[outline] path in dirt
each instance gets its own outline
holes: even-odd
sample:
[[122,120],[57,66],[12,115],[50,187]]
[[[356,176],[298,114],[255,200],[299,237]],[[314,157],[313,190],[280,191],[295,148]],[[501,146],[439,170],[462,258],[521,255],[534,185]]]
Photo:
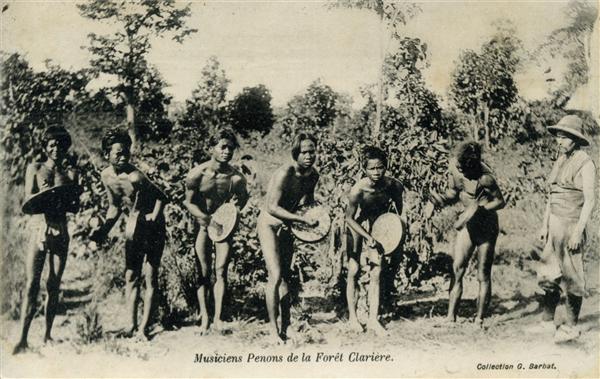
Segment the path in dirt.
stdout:
[[[41,346],[43,317],[36,317],[30,333],[31,351],[18,356],[9,356],[10,346],[18,332],[18,324],[12,320],[2,320],[2,376],[175,376],[179,377],[240,375],[249,377],[290,375],[289,367],[296,367],[299,375],[338,376],[469,376],[476,375],[509,376],[585,376],[598,377],[599,302],[597,273],[590,273],[592,292],[584,301],[580,326],[583,334],[577,341],[565,344],[553,344],[552,332],[532,330],[538,325],[533,290],[533,278],[529,270],[518,270],[511,266],[502,265],[495,268],[495,295],[492,302],[492,316],[488,319],[484,330],[477,329],[469,321],[475,306],[476,281],[472,274],[467,278],[460,320],[456,325],[444,325],[442,315],[448,305],[444,294],[400,301],[397,313],[386,320],[389,337],[377,337],[372,332],[358,333],[349,331],[333,312],[324,312],[316,305],[328,300],[317,297],[305,298],[311,318],[297,322],[300,311],[296,310],[291,341],[283,347],[268,344],[265,322],[239,320],[229,323],[225,333],[212,332],[205,336],[198,335],[196,325],[186,325],[177,330],[154,330],[152,341],[143,343],[117,337],[119,314],[122,310],[122,299],[118,296],[111,297],[99,307],[105,336],[99,341],[89,344],[82,343],[78,326],[84,325],[84,310],[91,299],[89,277],[84,270],[67,270],[63,295],[65,313],[57,317],[54,337],[63,341],[53,346]],[[290,354],[309,356],[311,363],[285,363]],[[241,360],[240,363],[195,363],[201,353],[203,359],[222,360]],[[486,369],[488,364],[505,365],[501,370]],[[357,359],[383,359],[383,362],[350,361]],[[589,262],[590,267],[598,267],[598,261]],[[282,363],[261,361],[276,360],[282,358]],[[522,284],[513,287],[514,281]]]

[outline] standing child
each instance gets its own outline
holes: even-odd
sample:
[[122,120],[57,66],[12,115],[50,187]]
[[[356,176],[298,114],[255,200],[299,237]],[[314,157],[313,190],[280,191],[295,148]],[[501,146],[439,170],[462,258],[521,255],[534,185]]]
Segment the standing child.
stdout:
[[583,263],[583,248],[585,240],[585,229],[595,205],[595,167],[591,157],[580,147],[590,145],[583,133],[583,124],[581,119],[575,115],[565,116],[558,124],[547,128],[555,136],[560,153],[549,176],[550,194],[540,233],[540,237],[545,243],[538,271],[538,278],[545,293],[542,303],[544,322],[554,329],[553,321],[556,308],[562,296],[565,300],[566,314],[566,323],[558,328],[555,334],[555,341],[560,342],[577,338],[580,333],[576,327],[585,291],[585,283]]
[[[137,339],[148,340],[148,328],[155,301],[155,294],[158,283],[158,271],[165,243],[166,231],[163,210],[168,200],[165,194],[137,168],[129,163],[131,146],[132,142],[128,134],[123,131],[114,129],[107,132],[102,141],[102,149],[110,164],[100,175],[106,190],[109,206],[104,225],[92,233],[91,240],[103,241],[117,221],[124,209],[128,209],[126,232],[125,257],[125,294],[129,325],[125,333],[131,337],[137,328]],[[137,317],[137,306],[140,296],[140,288],[142,272],[146,283],[142,320],[138,330]]]
[[[456,157],[449,161],[448,187],[442,196],[432,191],[432,199],[436,205],[441,206],[452,204],[460,200],[466,209],[456,225],[459,230],[455,242],[453,258],[453,277],[450,285],[449,294],[448,321],[456,322],[457,310],[462,294],[462,280],[473,252],[477,248],[478,260],[478,270],[479,292],[477,300],[477,313],[475,321],[478,326],[483,326],[483,320],[491,298],[491,272],[496,241],[499,233],[498,217],[496,211],[505,207],[505,201],[490,168],[481,159],[481,146],[475,142],[466,142],[459,145]],[[473,217],[463,217],[468,214]]]
[[[201,275],[199,288],[197,292],[200,310],[201,322],[201,334],[205,333],[209,326],[209,316],[206,303],[207,293],[210,287],[212,262],[211,257],[210,240],[207,229],[210,223],[212,214],[223,204],[233,199],[238,209],[243,208],[247,202],[249,197],[244,176],[229,163],[233,157],[234,152],[239,146],[236,136],[231,130],[222,129],[215,132],[210,138],[209,143],[211,147],[211,159],[193,168],[188,174],[186,180],[186,190],[184,204],[191,214],[197,219],[200,226],[196,238],[195,249],[198,260]],[[213,290],[215,303],[214,316],[214,324],[217,329],[221,329],[221,321],[222,305],[227,283],[227,268],[229,261],[231,245],[231,238],[227,239],[221,242],[214,242],[215,252],[215,269],[216,279]]]
[[[62,204],[49,204],[45,213],[33,215],[33,220],[35,227],[26,260],[26,283],[25,294],[21,314],[21,335],[18,343],[13,350],[14,355],[28,348],[27,338],[29,329],[36,310],[36,301],[39,290],[42,271],[47,256],[49,263],[49,270],[46,284],[47,294],[45,304],[45,312],[46,326],[44,338],[45,343],[52,340],[51,331],[58,304],[61,279],[64,271],[68,254],[69,239],[66,212],[76,213],[80,202],[75,193],[73,198]],[[71,145],[71,139],[67,131],[62,127],[48,127],[44,134],[42,142],[47,158],[44,162],[35,162],[28,165],[25,177],[25,198],[28,199],[40,192],[60,185],[77,184],[78,179],[76,172],[65,164],[66,153]]]
[[366,327],[379,335],[387,335],[386,331],[379,321],[380,287],[380,276],[382,268],[381,246],[370,234],[372,225],[379,216],[389,211],[391,203],[395,206],[398,213],[402,213],[403,202],[402,198],[404,189],[401,183],[395,179],[384,175],[387,168],[387,156],[380,148],[368,146],[363,149],[362,160],[362,166],[366,176],[358,181],[351,189],[348,198],[349,202],[346,211],[346,220],[351,236],[352,243],[348,246],[348,272],[346,294],[349,311],[349,323],[352,329],[363,332],[363,328],[356,315],[357,305],[357,280],[363,252],[363,240],[372,252],[362,261],[369,265],[369,287],[368,291],[369,309],[369,316]]

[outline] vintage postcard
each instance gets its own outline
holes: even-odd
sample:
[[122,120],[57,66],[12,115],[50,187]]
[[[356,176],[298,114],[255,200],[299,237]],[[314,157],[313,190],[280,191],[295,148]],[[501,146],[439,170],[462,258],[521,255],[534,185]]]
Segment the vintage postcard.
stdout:
[[600,114],[599,55],[599,4],[595,1],[471,1],[305,0],[229,1],[168,0],[2,1],[1,6],[0,211],[1,290],[0,373],[1,377],[490,377],[599,377],[600,227],[598,196]]

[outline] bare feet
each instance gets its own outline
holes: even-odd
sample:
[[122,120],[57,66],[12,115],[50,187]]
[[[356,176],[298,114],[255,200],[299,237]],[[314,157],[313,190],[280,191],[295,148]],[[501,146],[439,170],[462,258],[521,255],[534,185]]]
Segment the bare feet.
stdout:
[[484,329],[484,325],[483,320],[484,319],[476,317],[473,322],[474,326],[479,329]]
[[47,345],[54,345],[58,343],[62,343],[63,341],[60,339],[55,340],[50,336],[45,336],[43,342]]
[[139,330],[135,337],[136,342],[146,342],[150,340],[150,339],[147,333],[143,330]]
[[389,332],[384,328],[378,320],[369,320],[366,325],[367,329],[372,331],[378,336],[388,336]]
[[13,349],[12,354],[15,355],[23,352],[27,350],[28,349],[28,345],[26,341],[20,341]]
[[277,333],[271,332],[269,336],[269,344],[272,345],[284,345],[286,342],[287,336]]
[[456,326],[456,320],[452,318],[448,317],[443,317],[445,318],[437,318],[434,325],[435,328],[452,328]]
[[225,324],[222,320],[218,320],[216,318],[213,322],[213,326],[215,330],[219,331],[219,332],[224,330],[225,328]]
[[356,319],[350,319],[347,324],[351,331],[355,332],[360,333],[364,332],[364,329],[361,323]]

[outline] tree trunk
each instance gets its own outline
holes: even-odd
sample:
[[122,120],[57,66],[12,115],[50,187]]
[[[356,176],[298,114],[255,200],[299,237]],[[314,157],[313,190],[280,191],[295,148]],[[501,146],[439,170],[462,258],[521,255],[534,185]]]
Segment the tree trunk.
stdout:
[[478,140],[478,131],[479,127],[478,116],[477,114],[473,114],[471,118],[471,129],[472,137],[473,141],[477,142]]
[[484,137],[485,147],[488,148],[490,147],[490,140],[489,119],[489,109],[488,105],[484,103],[483,106],[483,117]]
[[386,50],[384,46],[384,34],[385,30],[383,14],[380,16],[379,29],[379,35],[380,57],[381,61],[379,74],[378,81],[378,89],[376,105],[376,114],[375,123],[373,127],[372,136],[371,136],[373,141],[376,141],[380,133],[381,127],[381,119],[383,99],[383,81]]
[[128,101],[126,107],[126,116],[128,133],[132,141],[132,151],[137,149],[138,143],[138,135],[136,126],[135,121],[135,108],[132,102]]
[[374,126],[372,134],[372,139],[375,140],[377,139],[380,133],[381,127],[381,116],[382,112],[383,94],[383,63],[382,65],[378,85],[378,93],[376,105],[376,117]]

